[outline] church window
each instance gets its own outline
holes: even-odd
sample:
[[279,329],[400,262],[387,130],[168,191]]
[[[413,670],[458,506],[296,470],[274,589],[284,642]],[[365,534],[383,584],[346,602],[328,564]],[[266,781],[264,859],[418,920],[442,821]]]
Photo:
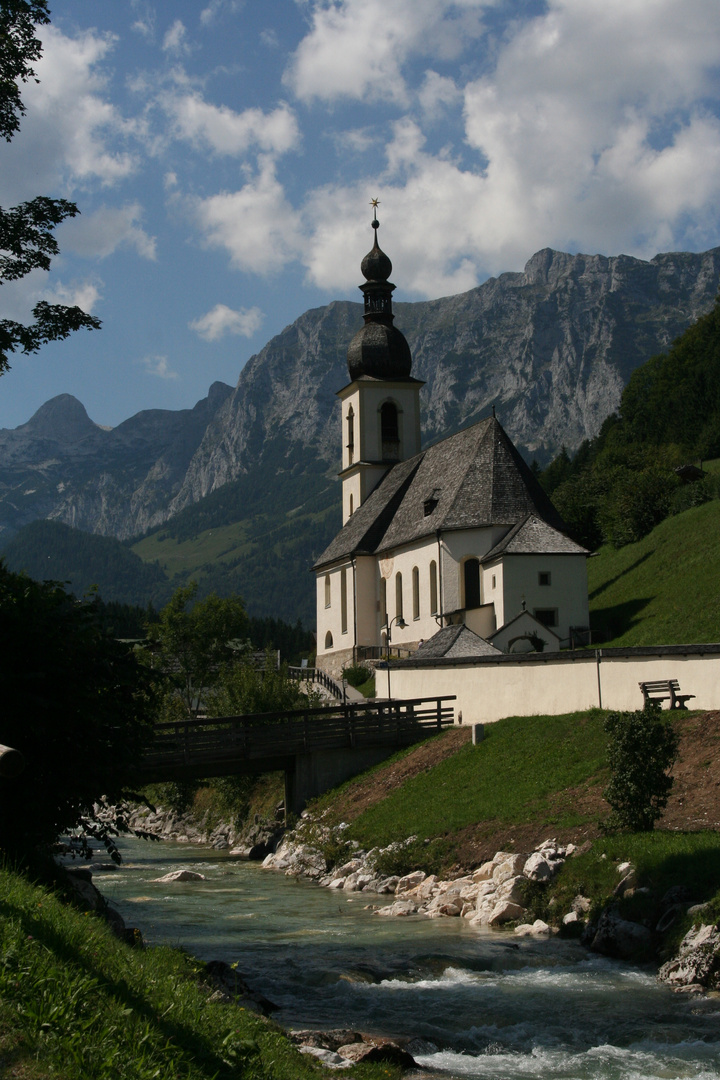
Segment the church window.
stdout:
[[387,582],[385,578],[381,578],[380,583],[380,604],[381,626],[387,626],[388,622],[387,603]]
[[557,609],[535,609],[533,613],[536,619],[546,627],[554,627],[558,625],[558,613]]
[[402,574],[398,572],[395,577],[396,605],[395,603],[396,610],[395,614],[398,619],[403,618],[403,597]]
[[354,455],[354,412],[352,406],[350,406],[347,415],[347,433],[348,441],[347,446],[349,463],[352,464]]
[[465,561],[463,569],[464,573],[464,606],[466,610],[477,608],[481,606],[480,599],[480,566],[478,558],[470,558]]
[[419,572],[418,567],[414,567],[412,571],[412,590],[413,612],[413,619],[415,620],[419,619],[420,615],[419,579]]
[[540,586],[550,586],[551,582],[551,572],[542,572],[542,571],[538,573],[538,582]]
[[398,413],[397,406],[391,402],[386,402],[381,407],[381,428],[382,460],[399,460],[400,443],[399,436]]
[[343,634],[348,633],[348,609],[347,586],[347,572],[344,567],[341,571],[341,630]]
[[354,509],[353,494],[351,493],[349,497],[349,513],[351,517],[353,515]]
[[325,608],[329,608],[331,605],[331,581],[330,574],[326,574],[324,581]]
[[430,611],[433,615],[437,613],[438,609],[437,567],[436,563],[433,559],[430,564],[429,572],[430,582]]
[[332,632],[328,631],[325,637],[325,649],[327,650],[333,648],[333,641]]
[[496,587],[496,576],[494,575],[492,575],[492,589],[494,590]]

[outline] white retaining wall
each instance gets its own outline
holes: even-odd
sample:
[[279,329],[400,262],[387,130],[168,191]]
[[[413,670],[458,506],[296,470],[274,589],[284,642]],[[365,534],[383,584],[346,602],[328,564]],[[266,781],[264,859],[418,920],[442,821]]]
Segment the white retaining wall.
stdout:
[[[621,710],[636,710],[644,705],[639,682],[677,678],[681,693],[696,695],[688,703],[688,708],[709,709],[720,708],[720,644],[699,646],[667,646],[654,649],[622,649],[514,655],[434,661],[408,661],[390,669],[390,695],[394,698],[424,698],[454,694],[456,722],[461,713],[463,723],[491,722],[510,715],[555,715],[597,707]],[[377,697],[387,695],[387,671],[377,671]]]

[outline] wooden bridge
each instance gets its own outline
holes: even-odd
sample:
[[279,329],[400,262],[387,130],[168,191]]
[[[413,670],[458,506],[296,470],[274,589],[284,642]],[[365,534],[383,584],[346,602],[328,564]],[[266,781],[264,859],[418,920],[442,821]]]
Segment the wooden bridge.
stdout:
[[143,784],[245,773],[255,774],[283,770],[286,776],[286,807],[297,814],[309,799],[389,756],[396,749],[413,744],[454,723],[453,697],[330,705],[300,710],[155,724],[153,742],[139,764],[136,782]]

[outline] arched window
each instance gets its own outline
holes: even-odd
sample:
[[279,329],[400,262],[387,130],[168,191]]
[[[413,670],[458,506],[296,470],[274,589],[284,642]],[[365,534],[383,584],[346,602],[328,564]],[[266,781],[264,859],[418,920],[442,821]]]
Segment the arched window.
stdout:
[[351,493],[349,497],[349,515],[352,516],[354,509],[353,494]]
[[430,564],[429,572],[430,582],[430,611],[433,615],[437,613],[438,609],[437,567],[436,563],[433,559]]
[[354,412],[352,406],[350,406],[347,415],[347,436],[348,440],[347,445],[349,459],[349,463],[353,464],[354,446]]
[[470,558],[465,561],[464,566],[464,606],[466,610],[481,607],[480,594],[480,566],[478,558]]
[[395,461],[399,459],[400,444],[397,406],[391,402],[386,402],[381,407],[381,431],[382,459]]
[[380,583],[380,609],[381,627],[387,626],[388,621],[387,602],[387,582],[385,578],[381,578]]
[[413,619],[415,620],[419,619],[420,615],[419,577],[419,572],[418,567],[414,567],[412,571],[412,589],[413,611]]
[[402,575],[399,571],[395,577],[396,608],[395,615],[398,619],[403,617],[403,598]]
[[330,574],[326,574],[324,581],[325,608],[329,608],[331,605],[331,581]]
[[333,641],[332,632],[328,631],[325,637],[325,649],[327,650],[333,648]]
[[347,586],[347,572],[344,567],[341,571],[341,631],[343,634],[347,633],[348,627],[348,609]]

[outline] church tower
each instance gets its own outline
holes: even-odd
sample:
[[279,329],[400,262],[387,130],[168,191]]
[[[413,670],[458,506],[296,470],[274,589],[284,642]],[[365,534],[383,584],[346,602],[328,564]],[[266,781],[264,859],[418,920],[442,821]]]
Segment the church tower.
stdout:
[[[342,496],[344,525],[372,491],[391,466],[420,452],[420,419],[419,392],[424,383],[411,377],[412,358],[405,336],[393,325],[392,296],[395,286],[389,280],[393,265],[378,243],[379,222],[375,211],[373,218],[374,244],[360,265],[366,283],[359,286],[364,296],[364,325],[352,339],[347,354],[350,383],[339,392],[342,414]],[[377,199],[371,203],[376,209]]]

